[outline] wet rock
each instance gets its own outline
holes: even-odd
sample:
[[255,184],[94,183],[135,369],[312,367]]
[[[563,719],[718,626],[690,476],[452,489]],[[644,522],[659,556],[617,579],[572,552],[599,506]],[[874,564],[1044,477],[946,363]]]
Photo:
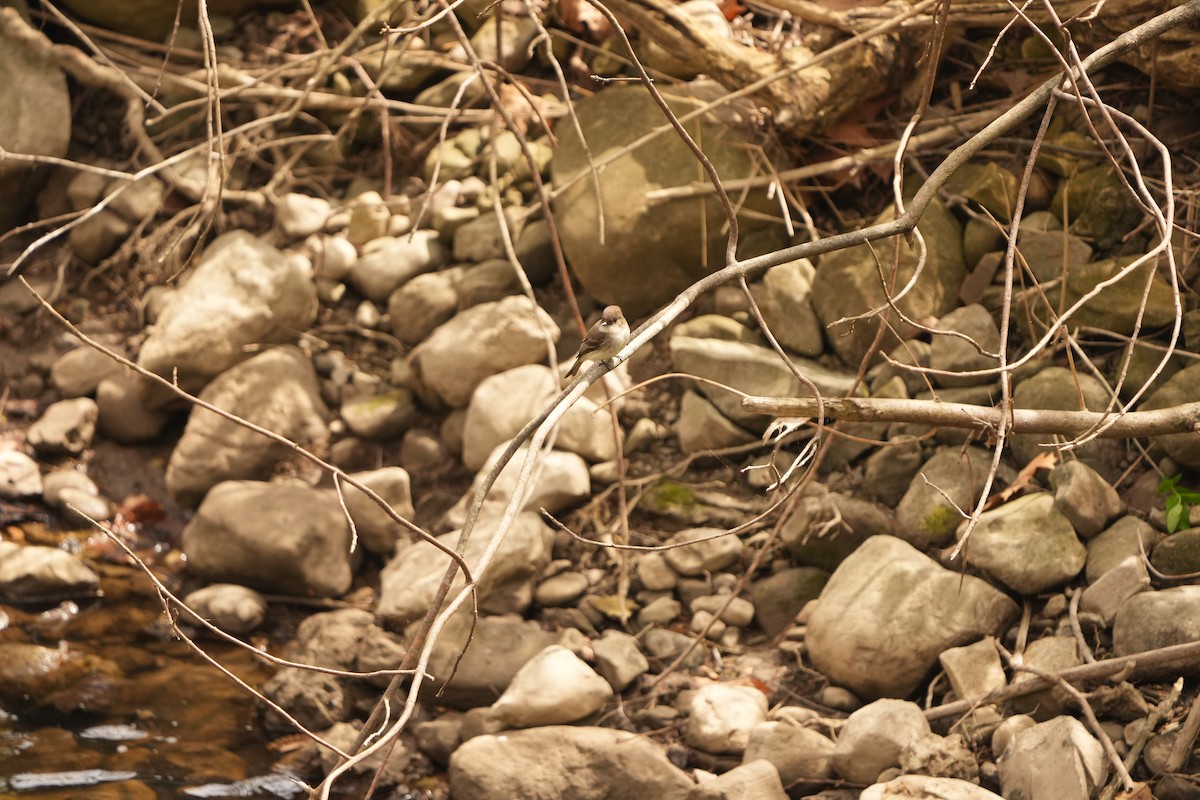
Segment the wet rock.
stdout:
[[688,800],[739,800],[743,798],[756,798],[756,800],[785,800],[788,796],[783,787],[781,776],[776,768],[770,761],[763,759],[747,760],[742,764],[710,780],[698,784],[687,796]]
[[[844,561],[828,582],[807,627],[807,642],[813,665],[833,681],[866,697],[905,696],[912,692],[933,666],[942,650],[1002,632],[1018,613],[1014,601],[979,578],[946,569],[901,540],[887,536],[875,536]],[[891,646],[895,641],[905,641],[903,649]]]
[[1137,594],[1123,604],[1117,614],[1113,628],[1113,646],[1115,654],[1122,656],[1151,650],[1171,645],[1200,640],[1200,586],[1189,585]]
[[93,594],[99,586],[99,578],[79,557],[58,548],[32,545],[23,546],[7,541],[0,541],[0,594],[10,599],[24,600],[65,595]]
[[970,560],[986,574],[1020,594],[1034,595],[1060,585],[1079,574],[1086,562],[1086,548],[1080,543],[1070,522],[1056,507],[1054,498],[1049,493],[1036,493],[1023,496],[982,514],[970,538]]
[[[295,347],[279,347],[267,351],[225,372],[203,390],[200,399],[301,444],[324,438],[327,410],[320,398],[316,375],[310,360]],[[291,449],[205,409],[195,408],[179,441],[169,460],[166,479],[171,494],[182,504],[196,504],[211,487],[224,480],[266,478],[276,464],[291,454]]]
[[681,450],[686,454],[715,450],[747,443],[754,440],[754,435],[728,419],[711,403],[695,392],[687,391],[683,396],[679,417],[675,425],[676,432]]
[[616,630],[610,629],[604,632],[603,637],[593,642],[597,671],[610,685],[617,692],[622,691],[648,670],[648,662],[638,647],[637,640],[632,636]]
[[988,636],[973,644],[945,650],[939,656],[939,661],[945,672],[957,697],[961,699],[975,699],[983,697],[1004,686],[1007,682],[994,637]]
[[789,627],[806,604],[819,596],[830,576],[826,571],[810,567],[798,567],[783,570],[767,577],[754,581],[750,589],[755,609],[755,617],[759,626],[769,636],[773,637]]
[[598,712],[613,695],[613,688],[576,655],[564,647],[556,645],[545,649],[521,667],[501,696],[491,708],[496,718],[512,727],[532,727],[561,724],[579,720]]
[[43,490],[43,481],[37,464],[33,459],[21,452],[13,450],[0,450],[0,496],[8,500],[40,495]]
[[[670,762],[661,748],[648,739],[608,728],[559,726],[549,726],[476,737],[464,743],[450,759],[449,782],[453,796],[462,800],[493,800],[497,798],[571,797],[580,800],[601,800],[618,797],[651,797],[657,800],[685,800],[693,784],[689,776]],[[546,759],[547,752],[555,753],[555,759]]]
[[1150,588],[1150,578],[1144,565],[1139,558],[1130,557],[1102,575],[1084,590],[1080,600],[1080,611],[1098,613],[1106,626],[1112,625],[1121,606],[1131,597]]
[[1168,575],[1185,575],[1200,571],[1200,530],[1190,529],[1175,532],[1165,538],[1154,547],[1151,556],[1151,564],[1162,573]]
[[[534,475],[536,479],[529,488],[523,508],[530,511],[542,508],[553,514],[587,498],[591,488],[591,480],[586,462],[579,455],[553,450],[542,458],[540,466]],[[503,469],[487,495],[484,507],[503,508],[513,495],[523,462],[528,453],[528,448],[521,448]],[[476,477],[471,488],[443,518],[444,524],[456,526],[464,524],[468,507],[484,477],[502,454],[505,445],[496,448]]]
[[930,732],[929,724],[917,704],[901,700],[881,699],[867,705],[851,714],[844,724],[832,754],[832,765],[835,772],[844,779],[852,782],[872,784],[883,770],[900,765],[901,754],[907,745]]
[[326,220],[333,211],[328,200],[299,193],[291,192],[284,194],[276,210],[276,223],[287,239],[301,239],[324,230]]
[[949,545],[954,539],[954,533],[962,519],[960,513],[951,505],[950,500],[961,509],[969,509],[976,502],[991,464],[991,454],[977,448],[969,448],[965,455],[959,447],[942,447],[923,464],[896,509],[897,535],[919,548]]
[[351,394],[343,399],[339,413],[347,426],[356,436],[374,440],[389,440],[398,438],[417,421],[417,409],[411,392],[403,388],[393,388],[380,393]]
[[1029,800],[1086,800],[1107,779],[1109,767],[1100,744],[1079,721],[1071,717],[1061,716],[1017,733],[998,762],[1001,792],[1005,797],[1023,797]]
[[[549,560],[553,534],[537,514],[525,513],[518,516],[504,538],[488,570],[481,576],[478,594],[480,608],[498,613],[523,611],[532,600],[532,584]],[[382,572],[377,615],[391,623],[404,624],[420,619],[427,609],[451,560],[442,551],[423,541],[417,541],[399,548]],[[482,556],[498,520],[485,518],[476,526],[463,556],[469,565],[474,563]],[[460,533],[456,531],[438,537],[450,550],[456,547]],[[454,580],[452,592],[463,585],[461,570]]]
[[102,381],[123,371],[122,367],[105,354],[89,346],[81,346],[69,351],[60,357],[51,368],[50,380],[61,398],[67,399],[81,397],[93,394]]
[[[343,483],[342,489],[345,504],[355,524],[359,538],[368,551],[390,556],[395,549],[396,543],[407,531],[370,497],[353,486]],[[350,476],[375,493],[401,517],[411,520],[414,515],[409,476],[406,470],[399,467],[386,467],[366,472],[354,473]]]
[[[68,690],[93,676],[115,679],[121,677],[120,669],[113,661],[68,648],[48,647],[25,643],[5,642],[0,644],[0,700],[10,707],[32,708],[50,702],[56,692]],[[87,711],[85,707],[76,711]]]
[[[475,388],[468,406],[463,435],[464,446],[463,463],[470,469],[479,470],[496,447],[508,441],[549,404],[559,392],[559,383],[556,376],[549,368],[539,364],[530,364],[487,377]],[[612,426],[607,412],[597,413],[598,405],[584,396],[564,415],[559,425],[554,447],[577,454],[594,463],[610,460],[615,457]]]
[[[998,360],[982,353],[969,341],[953,335],[934,335],[931,340],[930,365],[933,369],[960,372],[991,369],[998,365]],[[982,305],[972,304],[955,309],[941,318],[936,325],[937,331],[953,331],[969,337],[986,352],[993,353],[998,351],[1000,344],[1000,334],[996,323],[989,312]],[[936,375],[931,378],[941,387],[950,387],[988,384],[996,381],[996,375],[969,376],[965,375]]]
[[177,373],[181,387],[194,391],[245,358],[251,347],[295,341],[300,332],[308,329],[315,316],[317,305],[311,265],[304,256],[283,253],[242,230],[221,235],[209,245],[194,272],[168,300],[142,346],[137,364],[171,381]]
[[182,534],[183,546],[190,568],[210,580],[247,585],[269,593],[331,597],[339,596],[348,591],[359,554],[350,552],[350,531],[338,504],[328,494],[299,483],[268,484],[251,481],[228,481],[213,487]]
[[1068,518],[1078,536],[1089,540],[1105,529],[1123,510],[1123,505],[1115,489],[1096,472],[1080,461],[1067,461],[1050,472],[1049,480],[1054,492],[1055,506]]
[[96,399],[98,410],[97,430],[102,437],[121,444],[138,444],[156,439],[169,421],[168,415],[159,409],[148,407],[146,400],[146,379],[135,375],[120,374],[102,381],[97,388]]
[[415,345],[422,341],[438,327],[452,318],[458,309],[459,301],[457,285],[462,273],[461,268],[452,268],[418,275],[393,292],[388,299],[388,314],[392,330],[400,340],[409,345]]
[[762,692],[751,686],[724,684],[709,684],[696,691],[689,706],[689,716],[684,738],[689,745],[713,754],[740,754],[744,752],[749,741],[750,733],[755,726],[767,721],[767,698]]
[[467,309],[439,327],[411,353],[410,359],[426,389],[438,400],[453,408],[467,405],[475,389],[485,378],[519,366],[539,362],[546,354],[547,341],[557,341],[559,330],[544,310],[532,307],[528,298],[515,296]]
[[814,730],[804,727],[792,722],[772,721],[758,724],[752,728],[744,754],[744,764],[759,759],[765,759],[775,766],[784,785],[789,787],[801,781],[818,783],[833,777],[832,754],[835,746],[833,741]]
[[386,302],[392,293],[420,274],[431,272],[448,261],[448,254],[435,231],[423,230],[399,237],[382,236],[372,240],[362,248],[362,253],[351,269],[349,277],[352,284],[365,298],[376,302]]
[[900,767],[906,774],[916,774],[947,778],[954,778],[972,782],[979,782],[979,768],[976,758],[962,735],[958,734],[943,737],[930,732],[907,743],[900,754]]
[[1140,519],[1133,516],[1125,516],[1097,536],[1087,542],[1087,553],[1086,576],[1089,583],[1094,583],[1107,571],[1114,568],[1128,558],[1141,559],[1141,553],[1150,554],[1154,549],[1157,542],[1162,538],[1162,534]]
[[870,786],[859,795],[859,800],[911,800],[915,798],[925,798],[929,800],[1002,800],[999,795],[968,781],[952,778],[917,775],[902,775],[887,782]]
[[767,271],[760,282],[751,286],[751,292],[765,321],[781,345],[804,356],[817,357],[825,350],[821,325],[812,306],[812,283],[815,277],[815,268],[806,258],[773,267]]
[[246,587],[233,584],[213,584],[188,594],[185,599],[186,605],[199,616],[215,625],[223,631],[236,635],[248,633],[258,627],[265,617],[267,606],[266,600],[257,592]]
[[98,410],[96,402],[89,398],[77,398],[58,402],[48,406],[42,416],[26,431],[26,442],[42,455],[78,455],[91,446],[95,432]]

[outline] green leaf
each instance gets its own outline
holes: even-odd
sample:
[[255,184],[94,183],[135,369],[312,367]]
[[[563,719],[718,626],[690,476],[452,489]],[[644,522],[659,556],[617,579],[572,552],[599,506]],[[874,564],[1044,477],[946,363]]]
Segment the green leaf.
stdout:
[[1186,526],[1186,508],[1181,502],[1167,509],[1166,518],[1168,533],[1173,533]]
[[1182,478],[1182,473],[1178,473],[1172,476],[1168,476],[1163,478],[1158,487],[1158,492],[1161,494],[1168,494],[1172,492]]

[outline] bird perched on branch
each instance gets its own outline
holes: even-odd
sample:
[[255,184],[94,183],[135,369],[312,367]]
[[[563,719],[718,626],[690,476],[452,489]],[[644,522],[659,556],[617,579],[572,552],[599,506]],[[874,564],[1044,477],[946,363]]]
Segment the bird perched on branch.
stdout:
[[630,336],[630,328],[619,306],[611,305],[605,308],[600,319],[591,328],[577,351],[574,362],[564,378],[572,378],[584,361],[604,361],[614,356],[628,343]]

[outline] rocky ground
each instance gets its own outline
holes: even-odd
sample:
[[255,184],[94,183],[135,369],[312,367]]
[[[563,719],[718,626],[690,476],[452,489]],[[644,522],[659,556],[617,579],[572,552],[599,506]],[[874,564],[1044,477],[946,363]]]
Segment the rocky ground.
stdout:
[[[618,86],[576,97],[577,130],[551,95],[524,137],[468,120],[446,128],[412,122],[406,162],[364,144],[331,168],[320,148],[299,152],[279,187],[250,167],[231,174],[229,205],[209,229],[158,253],[193,207],[179,176],[120,177],[63,167],[0,208],[22,207],[0,252],[63,317],[55,318],[20,280],[0,282],[0,513],[0,696],[12,752],[9,789],[50,791],[33,776],[54,771],[70,797],[173,797],[147,766],[161,750],[189,769],[180,780],[246,796],[297,796],[291,776],[314,785],[338,765],[338,756],[297,730],[348,750],[406,653],[415,652],[454,549],[479,575],[474,596],[440,628],[398,745],[339,778],[334,793],[358,797],[379,768],[382,797],[976,799],[1197,798],[1194,689],[1179,682],[1200,660],[1200,532],[1189,525],[1200,433],[1181,433],[1140,442],[1101,438],[1061,451],[1053,434],[1019,433],[995,466],[989,435],[913,421],[848,422],[822,429],[814,459],[811,419],[779,427],[740,397],[849,396],[994,405],[1004,276],[1002,224],[1014,218],[1023,159],[1019,147],[962,168],[918,226],[928,254],[889,334],[846,319],[881,305],[880,243],[775,265],[748,285],[707,293],[660,337],[595,383],[564,415],[512,521],[503,518],[524,452],[501,472],[475,518],[469,505],[512,438],[555,399],[580,338],[572,297],[591,324],[603,302],[620,302],[635,326],[721,259],[720,209],[709,200],[643,201],[698,177],[683,145],[667,136],[609,164],[596,202],[579,131],[596,157],[611,154],[663,119],[641,88]],[[1116,397],[1147,411],[1197,397],[1197,312],[1184,294],[1181,349],[1169,354],[1177,294],[1154,232],[1076,113],[1057,115],[1028,189],[1016,242],[1025,265],[1009,332],[1016,407],[1105,410]],[[221,734],[193,713],[182,752],[166,747],[165,708],[150,713],[128,693],[150,667],[185,655],[158,649],[173,633],[191,637],[259,688],[252,741],[274,743],[252,760],[230,697]],[[330,81],[374,82],[416,109],[485,104],[465,50],[446,47],[365,55]],[[249,67],[261,29],[299,31],[305,14],[215,18],[224,59]],[[854,209],[809,222],[828,234],[892,216],[880,183],[826,195]],[[751,161],[744,120],[720,118],[700,136],[724,175],[744,175]],[[747,247],[760,253],[798,241],[760,189],[745,203]],[[87,137],[109,114],[80,102],[70,157],[108,169],[120,160]],[[133,733],[121,752],[61,762],[99,718]],[[549,67],[528,57],[534,18],[514,16],[506,69],[544,81]],[[91,210],[67,235],[34,251],[19,222]],[[172,633],[122,544],[186,604]],[[555,190],[559,229],[576,284],[564,286],[538,196],[543,181]],[[674,87],[677,114],[722,92],[703,80]],[[154,696],[186,698],[198,672],[160,677]],[[253,666],[218,631],[284,660]],[[1197,277],[1183,236],[1173,252],[1183,285]],[[991,498],[961,553],[955,546],[985,489]],[[1167,141],[1187,147],[1170,108],[1157,117]],[[497,59],[494,16],[471,39]],[[1049,327],[1073,303],[1070,344]],[[916,253],[900,249],[900,286],[916,269]],[[46,85],[66,91],[52,64],[34,63]]]

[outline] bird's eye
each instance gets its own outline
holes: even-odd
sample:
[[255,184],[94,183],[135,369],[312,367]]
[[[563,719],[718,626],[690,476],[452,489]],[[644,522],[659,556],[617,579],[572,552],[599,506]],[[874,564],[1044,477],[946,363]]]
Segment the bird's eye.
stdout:
[[607,326],[611,323],[607,320],[602,320],[601,323],[602,326]]

